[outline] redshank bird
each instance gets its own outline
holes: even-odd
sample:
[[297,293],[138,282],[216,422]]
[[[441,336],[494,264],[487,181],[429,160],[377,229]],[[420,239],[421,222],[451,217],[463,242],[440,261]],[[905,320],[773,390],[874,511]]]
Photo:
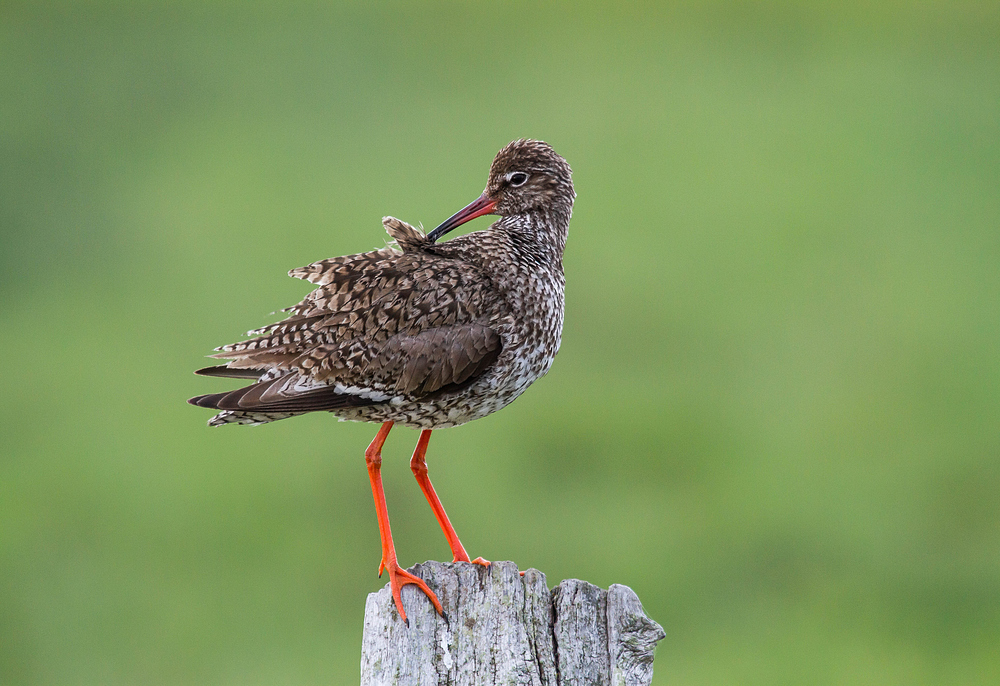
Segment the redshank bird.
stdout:
[[[281,321],[247,333],[248,340],[220,347],[212,357],[231,361],[196,371],[201,375],[254,380],[252,384],[232,391],[194,397],[190,404],[220,410],[208,424],[261,424],[314,411],[329,411],[341,419],[382,424],[365,454],[383,548],[379,574],[387,570],[398,614],[406,620],[399,590],[408,583],[419,587],[442,615],[441,603],[424,581],[398,566],[380,475],[381,449],[393,424],[421,430],[410,466],[451,547],[456,562],[471,562],[428,478],[425,455],[432,431],[480,419],[506,406],[549,370],[559,346],[564,315],[564,277],[562,258],[575,196],[569,164],[545,142],[521,139],[504,146],[493,159],[484,193],[428,234],[392,217],[383,218],[383,225],[396,244],[370,252],[323,260],[288,273],[318,286]],[[501,216],[487,229],[437,243],[449,231],[487,213]]]

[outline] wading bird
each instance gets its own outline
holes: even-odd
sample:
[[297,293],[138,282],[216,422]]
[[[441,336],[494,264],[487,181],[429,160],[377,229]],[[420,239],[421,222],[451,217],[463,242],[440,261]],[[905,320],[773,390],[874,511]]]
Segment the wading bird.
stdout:
[[[517,139],[499,151],[491,166],[486,188],[481,196],[426,235],[402,221],[387,216],[382,223],[397,245],[369,252],[324,260],[288,273],[318,286],[281,321],[250,332],[251,339],[218,348],[214,357],[229,363],[198,370],[197,374],[254,381],[236,390],[191,398],[193,405],[220,410],[208,424],[261,424],[314,411],[329,411],[343,420],[382,423],[365,454],[375,502],[382,547],[380,573],[388,571],[397,610],[406,619],[399,589],[408,583],[420,587],[441,614],[441,603],[424,581],[401,568],[397,562],[380,475],[382,445],[394,424],[421,430],[410,466],[450,545],[456,562],[471,562],[428,478],[425,455],[431,431],[480,419],[504,407],[548,371],[559,348],[564,315],[564,277],[562,258],[575,196],[569,164],[545,142]],[[437,239],[466,222],[488,213],[501,216],[491,227],[438,244]]]

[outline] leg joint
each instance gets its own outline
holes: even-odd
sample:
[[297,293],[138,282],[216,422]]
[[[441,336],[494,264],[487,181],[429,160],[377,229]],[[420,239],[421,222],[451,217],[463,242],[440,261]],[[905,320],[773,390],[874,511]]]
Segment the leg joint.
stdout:
[[414,455],[410,461],[410,466],[411,470],[415,476],[426,476],[428,472],[425,460],[420,456]]
[[394,423],[389,421],[382,424],[376,436],[368,447],[365,452],[366,462],[370,470],[374,468],[376,469],[380,468],[381,462],[381,449]]

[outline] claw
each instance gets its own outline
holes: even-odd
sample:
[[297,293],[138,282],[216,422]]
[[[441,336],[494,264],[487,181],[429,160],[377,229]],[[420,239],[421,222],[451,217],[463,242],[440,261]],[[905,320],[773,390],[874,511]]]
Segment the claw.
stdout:
[[404,585],[411,584],[415,585],[426,594],[431,601],[439,615],[445,616],[442,606],[436,595],[423,580],[398,566],[398,564],[393,563],[385,567],[389,571],[391,591],[398,611],[401,617],[409,627],[409,623],[401,599],[401,590]]

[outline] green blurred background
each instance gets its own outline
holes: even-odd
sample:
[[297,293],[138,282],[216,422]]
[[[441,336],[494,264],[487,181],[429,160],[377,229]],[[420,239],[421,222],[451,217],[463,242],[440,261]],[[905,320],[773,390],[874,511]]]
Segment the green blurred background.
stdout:
[[[719,2],[654,5],[500,3],[358,4],[129,3],[0,4],[0,342],[4,360],[0,473],[0,684],[356,684],[365,596],[380,587],[378,533],[362,454],[375,429],[313,415],[260,428],[206,429],[208,414],[183,401],[228,384],[191,375],[207,354],[306,294],[309,286],[284,276],[289,267],[384,245],[383,214],[432,227],[479,194],[495,150],[516,137],[545,138],[572,163],[578,196],[565,263],[569,288],[563,348],[550,374],[504,412],[432,438],[431,475],[470,553],[543,569],[552,585],[566,577],[630,585],[668,633],[657,652],[655,684],[997,684],[1000,676],[1000,9],[998,3]],[[416,432],[396,430],[384,451],[387,496],[401,563],[450,558],[447,546],[407,467]]]

